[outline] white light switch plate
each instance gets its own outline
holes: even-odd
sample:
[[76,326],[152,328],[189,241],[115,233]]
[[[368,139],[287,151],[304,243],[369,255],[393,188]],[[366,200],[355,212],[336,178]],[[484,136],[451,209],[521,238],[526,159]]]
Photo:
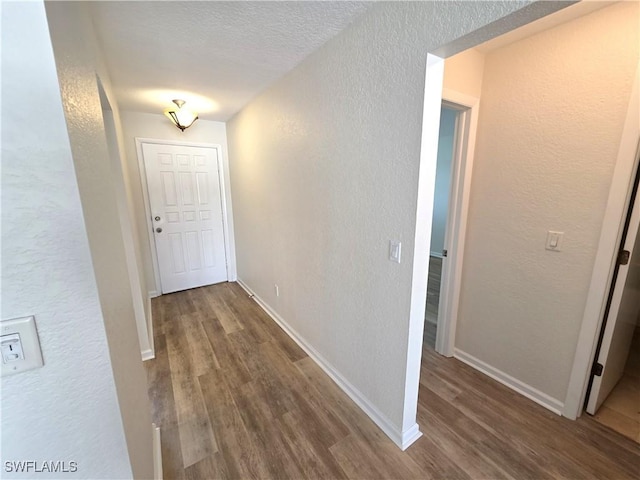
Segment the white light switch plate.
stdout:
[[548,231],[548,233],[545,248],[552,251],[561,251],[562,243],[564,232],[552,231]]
[[[1,367],[1,376],[11,375],[43,366],[43,361],[38,337],[35,324],[35,318],[32,316],[27,317],[5,320],[0,321],[0,341],[3,351]],[[14,343],[13,349],[18,347],[21,355],[14,359],[9,353],[5,356],[5,347],[10,343]],[[19,339],[19,344],[15,345],[16,339],[17,334]]]
[[393,262],[400,263],[401,263],[401,242],[390,241],[389,244],[389,260]]

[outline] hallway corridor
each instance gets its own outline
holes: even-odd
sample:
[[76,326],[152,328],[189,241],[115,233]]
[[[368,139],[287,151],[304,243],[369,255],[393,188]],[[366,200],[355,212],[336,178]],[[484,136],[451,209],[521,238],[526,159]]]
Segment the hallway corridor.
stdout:
[[572,422],[550,412],[456,360],[441,357],[425,346],[422,366],[418,418],[424,436],[403,453],[382,432],[236,283],[224,283],[159,297],[153,300],[156,359],[146,362],[154,422],[161,427],[164,479],[262,478],[281,479],[323,478],[332,479],[529,478],[636,478],[640,467],[640,446],[587,418]]

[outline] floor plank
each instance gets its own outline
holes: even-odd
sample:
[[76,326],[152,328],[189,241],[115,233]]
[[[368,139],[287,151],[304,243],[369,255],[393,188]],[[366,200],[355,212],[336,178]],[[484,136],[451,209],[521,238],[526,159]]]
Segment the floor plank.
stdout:
[[436,335],[437,331],[437,322],[439,306],[443,259],[432,255],[431,254],[429,264],[428,280],[425,315],[424,342],[432,348],[435,348]]
[[326,447],[326,445],[318,435],[307,435],[305,431],[306,419],[298,412],[288,412],[283,415],[281,425],[285,436],[291,449],[291,454],[303,475],[303,478],[309,478],[322,479],[326,478],[335,479],[346,479],[348,478],[338,463]]
[[231,478],[268,478],[268,469],[259,450],[255,446],[249,435],[240,413],[226,375],[221,371],[213,370],[198,378],[207,404],[207,408],[214,432],[219,441],[220,456]]
[[607,426],[640,444],[640,325],[635,330],[622,377],[593,417],[597,421],[603,425]]
[[[192,357],[193,349],[188,342],[186,331],[190,322],[198,322],[197,315],[187,315],[178,315],[175,326],[167,330],[167,346],[175,403],[175,407],[183,461],[185,467],[192,465],[218,451],[217,443],[214,437],[206,410],[204,399],[201,392],[196,373],[203,366],[194,364]],[[202,355],[194,355],[196,359]]]
[[418,417],[424,436],[403,453],[237,284],[226,283],[158,297],[153,302],[156,359],[146,362],[153,419],[162,431],[163,467],[166,479],[472,479],[521,479],[560,478],[637,479],[640,468],[640,445],[586,417],[573,422],[555,415],[455,359],[444,358],[425,346],[421,371]]

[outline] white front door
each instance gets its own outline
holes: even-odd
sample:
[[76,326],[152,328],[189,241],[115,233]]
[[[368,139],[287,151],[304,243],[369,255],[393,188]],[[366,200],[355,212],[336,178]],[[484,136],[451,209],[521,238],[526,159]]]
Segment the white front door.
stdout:
[[218,149],[212,148],[142,143],[142,148],[146,174],[152,223],[158,262],[162,294],[228,281],[226,261],[221,190],[220,183]]

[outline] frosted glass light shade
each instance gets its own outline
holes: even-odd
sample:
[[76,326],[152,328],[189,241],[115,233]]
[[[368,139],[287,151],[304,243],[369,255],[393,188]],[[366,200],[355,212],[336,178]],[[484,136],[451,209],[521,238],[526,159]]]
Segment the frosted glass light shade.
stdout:
[[185,108],[184,107],[185,101],[181,100],[173,100],[177,107],[171,107],[164,110],[164,114],[182,131],[189,127],[198,119],[198,114]]

